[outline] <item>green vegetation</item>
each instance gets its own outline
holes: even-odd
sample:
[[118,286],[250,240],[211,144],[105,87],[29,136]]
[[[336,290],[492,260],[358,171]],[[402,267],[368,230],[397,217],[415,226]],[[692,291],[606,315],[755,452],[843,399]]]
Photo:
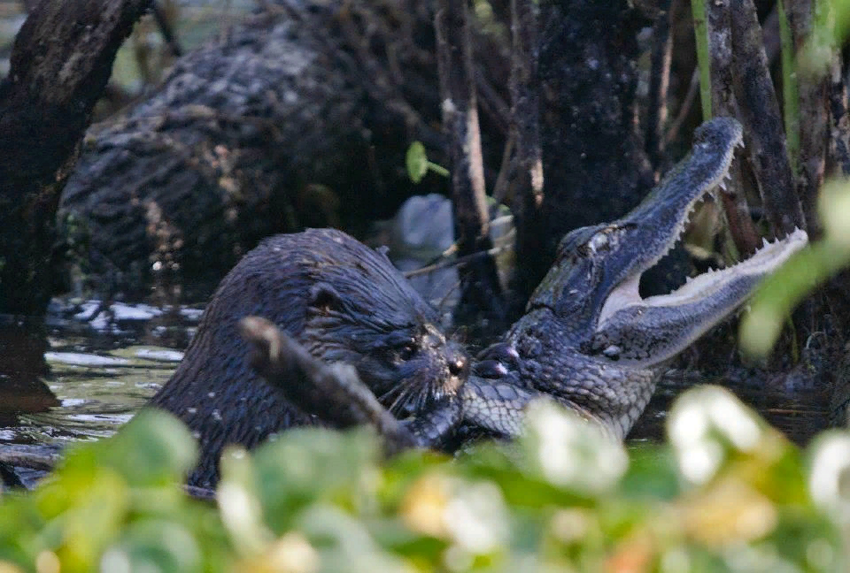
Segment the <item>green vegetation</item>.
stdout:
[[793,171],[796,175],[799,169],[798,165],[801,145],[800,138],[800,121],[798,83],[795,55],[793,47],[793,40],[787,13],[783,0],[778,0],[776,9],[778,13],[781,50],[782,89],[783,115],[785,127],[787,151]]
[[366,431],[342,433],[318,429],[291,431],[252,454],[234,450],[225,455],[217,505],[188,498],[178,484],[194,458],[195,444],[185,427],[164,413],[143,412],[112,439],[75,446],[55,475],[30,494],[6,493],[0,498],[0,571],[288,571],[354,571],[843,571],[850,499],[843,486],[850,471],[850,433],[826,434],[804,455],[723,389],[705,386],[685,394],[670,413],[670,446],[639,446],[627,451],[550,403],[534,404],[526,435],[517,445],[484,444],[457,460],[417,451],[382,463],[376,438]]
[[448,177],[449,173],[447,169],[428,160],[426,151],[424,145],[418,141],[414,141],[409,147],[406,154],[406,165],[409,177],[413,182],[418,184],[423,178],[429,170],[443,177]]
[[713,117],[712,109],[710,59],[710,50],[707,29],[707,18],[704,0],[694,0],[691,5],[694,25],[697,59],[700,78],[700,97],[703,116],[706,120]]
[[762,284],[753,299],[750,312],[743,317],[740,328],[740,344],[743,351],[748,354],[762,357],[768,354],[778,338],[792,310],[815,288],[850,264],[850,180],[836,179],[827,183],[821,188],[818,200],[819,214],[824,233],[822,239],[796,254],[781,268]]

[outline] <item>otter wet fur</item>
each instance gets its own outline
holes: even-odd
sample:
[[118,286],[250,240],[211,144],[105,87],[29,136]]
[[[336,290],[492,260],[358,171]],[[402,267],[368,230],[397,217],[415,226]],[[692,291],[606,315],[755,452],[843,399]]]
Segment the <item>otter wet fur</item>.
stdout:
[[317,420],[286,400],[254,372],[249,363],[249,345],[238,332],[239,319],[251,315],[265,317],[292,336],[314,356],[326,362],[343,362],[353,365],[364,382],[384,406],[399,418],[422,410],[444,398],[456,395],[467,375],[469,361],[461,346],[447,339],[440,330],[437,312],[419,295],[383,255],[339,231],[319,229],[267,239],[246,255],[222,281],[203,313],[199,328],[176,372],[152,399],[150,405],[172,412],[188,425],[200,442],[201,460],[189,479],[191,485],[210,487],[218,480],[218,460],[226,444],[238,444],[250,448],[265,440],[269,435],[292,426],[318,424]]

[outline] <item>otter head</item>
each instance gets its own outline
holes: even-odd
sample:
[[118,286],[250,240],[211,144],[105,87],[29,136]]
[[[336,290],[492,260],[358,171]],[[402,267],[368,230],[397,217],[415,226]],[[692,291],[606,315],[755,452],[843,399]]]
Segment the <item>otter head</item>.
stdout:
[[469,358],[460,344],[448,339],[439,328],[439,315],[410,285],[382,254],[363,247],[353,264],[322,268],[309,290],[303,342],[312,354],[328,362],[342,361],[355,366],[361,379],[372,391],[383,405],[400,418],[422,412],[435,402],[456,396],[468,376]]

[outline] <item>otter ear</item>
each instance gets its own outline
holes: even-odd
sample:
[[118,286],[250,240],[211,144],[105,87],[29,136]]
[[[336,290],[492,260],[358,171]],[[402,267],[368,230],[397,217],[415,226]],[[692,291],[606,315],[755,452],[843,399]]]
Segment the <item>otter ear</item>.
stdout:
[[343,303],[340,295],[330,284],[321,282],[310,287],[309,296],[308,305],[310,309],[323,314],[332,311],[341,311],[343,308]]

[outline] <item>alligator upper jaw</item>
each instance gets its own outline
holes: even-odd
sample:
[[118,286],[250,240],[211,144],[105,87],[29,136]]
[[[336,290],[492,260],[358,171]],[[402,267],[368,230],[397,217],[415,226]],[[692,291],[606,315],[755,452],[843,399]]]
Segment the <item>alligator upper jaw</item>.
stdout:
[[683,232],[691,211],[697,202],[725,180],[736,146],[741,145],[741,125],[733,118],[717,118],[703,125],[697,132],[692,152],[679,163],[637,208],[611,226],[621,229],[621,238],[606,262],[607,285],[603,286],[602,300],[596,322],[594,348],[615,359],[649,365],[663,362],[691,344],[703,333],[733,312],[748,298],[757,284],[808,242],[805,232],[798,230],[784,239],[766,245],[748,260],[723,270],[704,273],[670,294],[641,299],[638,290],[641,274],[660,260],[675,244]]
[[611,289],[602,310],[602,317],[611,312],[609,302],[616,302],[617,290],[621,285],[639,281],[641,274],[654,265],[672,249],[683,233],[690,214],[699,200],[724,182],[733,159],[735,148],[742,144],[742,127],[736,119],[723,117],[714,119],[701,125],[695,133],[693,146],[690,153],[676,165],[638,206],[625,216],[611,225],[621,234],[616,248],[606,255],[605,265],[607,281],[602,290]]

